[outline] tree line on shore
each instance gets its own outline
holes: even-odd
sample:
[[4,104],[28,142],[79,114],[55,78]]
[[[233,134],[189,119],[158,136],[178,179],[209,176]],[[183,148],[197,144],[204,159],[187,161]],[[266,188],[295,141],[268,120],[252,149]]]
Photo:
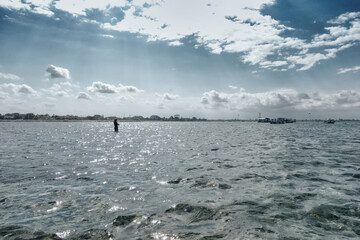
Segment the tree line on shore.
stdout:
[[102,121],[118,119],[118,120],[135,121],[207,121],[207,119],[193,117],[189,118],[184,118],[177,114],[173,116],[167,117],[161,117],[157,115],[151,115],[150,117],[136,116],[132,116],[120,118],[115,116],[104,117],[103,115],[84,116],[68,115],[58,115],[40,114],[28,113],[24,114],[18,113],[7,113],[3,115],[0,113],[0,120],[21,120],[44,121],[74,121],[91,120]]

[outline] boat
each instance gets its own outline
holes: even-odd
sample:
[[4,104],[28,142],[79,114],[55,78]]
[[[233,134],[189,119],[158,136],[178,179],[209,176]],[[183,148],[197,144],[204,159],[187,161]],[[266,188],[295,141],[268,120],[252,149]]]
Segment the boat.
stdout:
[[261,117],[261,113],[259,113],[258,121],[256,122],[261,123],[270,123],[271,121],[271,119],[266,117],[266,118]]
[[285,123],[295,123],[296,121],[296,119],[288,118],[286,118],[284,119]]
[[258,118],[258,122],[261,123],[270,123],[271,121],[271,119],[269,118]]
[[259,113],[259,116],[257,122],[260,123],[264,123],[277,124],[294,123],[296,122],[296,119],[288,118],[283,118],[285,117],[271,119],[266,117],[267,118],[261,117],[261,113]]
[[270,124],[285,124],[285,119],[283,118],[279,118],[275,119],[271,119]]
[[335,122],[335,120],[333,119],[327,119],[329,120],[325,120],[324,123],[330,124],[334,124]]

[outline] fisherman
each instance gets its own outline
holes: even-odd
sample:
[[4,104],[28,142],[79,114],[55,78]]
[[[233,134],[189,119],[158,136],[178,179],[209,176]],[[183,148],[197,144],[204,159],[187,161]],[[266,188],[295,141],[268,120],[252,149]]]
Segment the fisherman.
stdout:
[[119,122],[118,124],[117,119],[115,119],[114,122],[114,131],[117,132],[118,132],[118,128]]

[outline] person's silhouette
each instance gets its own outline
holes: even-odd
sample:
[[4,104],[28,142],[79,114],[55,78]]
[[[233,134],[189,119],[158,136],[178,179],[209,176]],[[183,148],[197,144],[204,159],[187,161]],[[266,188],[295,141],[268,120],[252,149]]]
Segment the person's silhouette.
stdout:
[[115,119],[114,122],[114,131],[117,132],[118,132],[118,128],[119,122],[118,124],[117,119]]

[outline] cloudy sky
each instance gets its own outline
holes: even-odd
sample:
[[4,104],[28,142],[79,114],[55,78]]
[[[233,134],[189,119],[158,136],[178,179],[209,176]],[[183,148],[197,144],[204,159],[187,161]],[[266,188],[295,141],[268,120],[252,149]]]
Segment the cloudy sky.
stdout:
[[108,116],[160,115],[166,117],[176,114],[187,117],[255,119],[260,112],[265,116],[273,117],[282,116],[300,119],[315,118],[360,118],[360,0],[152,0],[52,0],[0,0],[0,113],[12,112],[86,115],[101,114]]

